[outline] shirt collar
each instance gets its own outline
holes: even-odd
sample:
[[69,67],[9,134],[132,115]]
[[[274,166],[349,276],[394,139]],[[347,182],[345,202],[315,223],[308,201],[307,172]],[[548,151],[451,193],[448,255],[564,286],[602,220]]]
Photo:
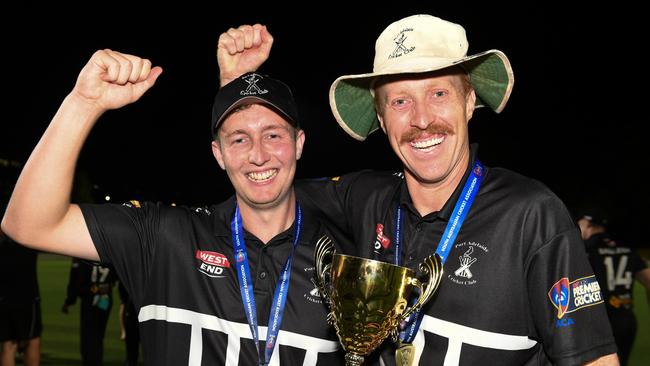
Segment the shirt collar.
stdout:
[[[441,210],[437,212],[433,212],[423,217],[425,219],[432,218],[439,218],[448,221],[451,215],[456,202],[461,193],[466,182],[470,174],[472,168],[476,160],[478,149],[478,144],[470,144],[470,160],[468,166],[467,166],[462,179],[454,191]],[[408,191],[405,179],[402,179],[399,192],[399,205],[406,208],[419,217],[420,215],[415,207]]]
[[[232,239],[231,227],[230,224],[235,211],[236,202],[236,198],[234,195],[225,201],[211,208],[214,219],[213,225],[214,229],[213,232],[216,237],[223,238]],[[295,219],[291,226],[286,230],[273,237],[266,245],[271,246],[278,243],[291,242],[293,241],[296,221],[295,223]],[[261,243],[261,240],[249,232],[244,229],[244,240]]]

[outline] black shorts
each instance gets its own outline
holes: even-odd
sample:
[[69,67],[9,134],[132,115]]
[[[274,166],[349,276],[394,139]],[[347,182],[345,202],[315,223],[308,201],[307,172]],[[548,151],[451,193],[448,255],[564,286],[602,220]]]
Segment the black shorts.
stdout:
[[17,305],[13,305],[6,304],[0,305],[0,342],[12,340],[20,341],[23,340],[29,340],[40,336],[42,332],[41,309],[39,300],[35,300],[32,304]]

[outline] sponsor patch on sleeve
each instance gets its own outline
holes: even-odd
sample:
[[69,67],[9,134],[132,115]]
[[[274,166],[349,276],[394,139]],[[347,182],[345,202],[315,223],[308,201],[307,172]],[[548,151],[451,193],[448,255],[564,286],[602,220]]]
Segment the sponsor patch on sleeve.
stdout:
[[599,284],[594,275],[582,278],[570,282],[567,277],[562,278],[555,283],[548,292],[548,296],[552,304],[557,310],[557,318],[561,319],[565,314],[573,312],[589,306],[595,305],[603,302],[603,299]]

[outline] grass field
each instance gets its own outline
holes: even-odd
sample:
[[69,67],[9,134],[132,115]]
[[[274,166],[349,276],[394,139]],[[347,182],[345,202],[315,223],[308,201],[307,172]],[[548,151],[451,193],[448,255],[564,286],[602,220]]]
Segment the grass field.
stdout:
[[[635,282],[634,294],[635,304],[635,312],[637,317],[638,329],[634,347],[630,359],[629,366],[645,366],[650,365],[650,307],[647,300],[645,291],[642,286]],[[650,259],[650,249],[640,250],[641,256],[647,260]]]
[[[41,255],[39,259],[38,272],[42,303],[44,329],[42,337],[42,365],[81,365],[79,346],[79,305],[71,306],[69,315],[63,314],[60,310],[65,298],[67,281],[70,265],[70,258],[51,255]],[[635,285],[635,303],[639,326],[639,330],[629,366],[645,366],[650,365],[650,311],[642,286]],[[115,366],[122,365],[125,355],[124,344],[119,338],[118,306],[113,306],[104,343],[104,366]],[[115,291],[116,305],[120,303]]]
[[634,297],[635,295],[635,309],[637,317],[638,331],[634,347],[630,359],[629,366],[645,366],[650,365],[650,309],[647,301],[645,292],[642,286],[637,284],[635,287]]

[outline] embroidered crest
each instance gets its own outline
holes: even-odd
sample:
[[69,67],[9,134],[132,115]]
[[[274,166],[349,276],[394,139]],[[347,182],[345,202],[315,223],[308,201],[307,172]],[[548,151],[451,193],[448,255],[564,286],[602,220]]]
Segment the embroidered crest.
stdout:
[[248,84],[245,90],[240,91],[240,95],[257,95],[269,93],[267,89],[264,89],[256,84],[264,77],[254,73],[242,78],[244,79]]
[[458,256],[458,267],[446,277],[454,283],[459,285],[470,286],[476,284],[478,281],[477,270],[472,271],[472,266],[478,263],[480,258],[488,254],[489,250],[487,246],[477,242],[464,242],[454,245],[455,250],[462,250],[462,255]]

